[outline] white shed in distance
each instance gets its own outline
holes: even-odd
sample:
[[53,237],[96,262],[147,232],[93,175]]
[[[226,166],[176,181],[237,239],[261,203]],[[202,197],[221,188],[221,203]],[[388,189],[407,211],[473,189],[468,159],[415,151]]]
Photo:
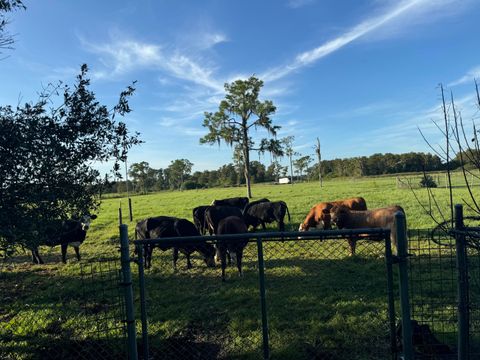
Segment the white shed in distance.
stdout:
[[281,184],[288,184],[290,183],[290,179],[287,177],[282,177],[284,178],[279,178],[279,179],[278,183]]

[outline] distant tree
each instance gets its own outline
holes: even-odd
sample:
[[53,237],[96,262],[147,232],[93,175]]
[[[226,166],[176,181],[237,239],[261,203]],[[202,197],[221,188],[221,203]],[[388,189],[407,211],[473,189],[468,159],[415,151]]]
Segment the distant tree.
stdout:
[[312,160],[312,158],[308,155],[301,157],[298,159],[294,161],[294,165],[298,171],[301,177],[303,176],[303,172],[307,169],[309,164]]
[[181,189],[183,183],[191,172],[193,165],[189,160],[185,159],[178,159],[171,162],[167,169],[169,176],[169,183],[171,188],[176,189]]
[[297,156],[301,155],[299,153],[294,151],[293,148],[293,142],[295,138],[294,136],[288,136],[284,138],[280,141],[284,144],[285,154],[288,156],[290,165],[290,175],[291,179],[290,180],[291,184],[293,184],[293,156]]
[[6,29],[9,22],[6,16],[6,13],[14,11],[18,9],[27,9],[21,0],[0,0],[0,54],[2,54],[2,50],[12,49],[12,44],[13,46],[14,40],[13,35],[9,34]]
[[142,193],[146,194],[147,188],[155,183],[155,178],[156,174],[155,170],[150,167],[148,162],[143,161],[139,163],[135,163],[130,166],[129,175],[136,186],[138,191],[139,188],[142,192]]
[[[140,142],[138,134],[130,135],[124,123],[115,121],[117,115],[123,116],[131,111],[128,102],[129,97],[134,93],[134,88],[130,86],[120,94],[119,102],[111,110],[97,101],[94,93],[89,90],[90,81],[87,77],[88,66],[83,65],[73,90],[68,86],[50,88],[40,93],[40,98],[36,103],[13,107],[0,105],[0,253],[9,252],[15,244],[19,244],[32,247],[44,242],[47,237],[47,230],[55,226],[59,220],[81,215],[87,212],[96,210],[99,206],[98,189],[102,181],[99,172],[91,166],[94,163],[114,160],[113,169],[118,178],[119,163],[124,160],[129,149]],[[59,99],[54,98],[60,91],[63,96]]]
[[[232,83],[225,83],[225,90],[226,92],[225,99],[221,101],[217,112],[213,113],[206,112],[203,124],[204,127],[208,128],[209,133],[200,139],[200,143],[205,144],[219,144],[222,140],[227,144],[231,146],[238,145],[241,151],[245,181],[247,186],[247,196],[251,199],[250,168],[250,150],[256,150],[263,151],[265,148],[254,148],[255,144],[250,135],[250,129],[265,128],[269,134],[274,136],[280,127],[274,126],[271,119],[271,115],[275,114],[276,108],[272,102],[268,100],[261,102],[259,98],[260,91],[263,86],[263,82],[252,75],[248,80],[238,80]],[[268,140],[264,139],[260,144],[265,144]]]

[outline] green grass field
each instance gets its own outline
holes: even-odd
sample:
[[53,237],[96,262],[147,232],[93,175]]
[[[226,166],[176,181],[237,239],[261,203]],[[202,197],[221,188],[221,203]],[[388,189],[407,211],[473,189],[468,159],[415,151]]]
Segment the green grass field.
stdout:
[[[357,257],[349,257],[346,241],[315,241],[265,243],[267,299],[272,357],[286,359],[300,358],[336,359],[387,359],[389,351],[385,269],[382,243],[364,243],[359,245]],[[66,334],[78,344],[88,340],[90,336],[101,339],[93,343],[98,347],[106,346],[104,342],[119,335],[117,290],[108,288],[116,279],[115,269],[103,269],[92,261],[100,257],[118,257],[118,209],[121,202],[125,221],[128,213],[126,199],[110,198],[104,201],[81,249],[82,261],[78,264],[70,248],[67,265],[61,264],[60,248],[41,248],[46,265],[30,265],[29,254],[21,254],[3,264],[0,288],[7,295],[0,309],[0,324],[4,325],[0,338],[10,340],[7,354],[16,353],[19,358],[36,358],[30,352],[32,338],[53,354],[61,353],[73,345],[51,348],[52,341],[62,344]],[[178,271],[173,271],[170,252],[154,251],[153,266],[146,274],[149,326],[153,354],[167,358],[227,358],[249,359],[261,357],[261,323],[258,289],[258,270],[255,244],[250,244],[246,250],[244,278],[239,278],[234,267],[228,268],[226,284],[220,282],[220,269],[207,269],[196,255],[193,268],[187,271],[184,258],[180,255]],[[254,200],[263,197],[287,202],[291,216],[286,230],[296,230],[312,205],[319,202],[357,196],[365,197],[369,208],[398,204],[406,210],[408,228],[427,229],[436,225],[421,208],[409,189],[397,189],[395,177],[327,180],[321,189],[317,182],[288,185],[253,185]],[[209,204],[214,199],[245,195],[245,188],[222,188],[176,192],[166,192],[132,197],[134,222],[127,222],[132,240],[135,221],[151,216],[168,215],[191,219],[194,206]],[[448,190],[433,189],[436,199],[448,216]],[[454,188],[455,202],[468,197],[465,187]],[[417,196],[428,207],[427,191],[418,189]],[[276,230],[276,225],[272,224],[268,230]],[[86,272],[91,275],[85,284]]]

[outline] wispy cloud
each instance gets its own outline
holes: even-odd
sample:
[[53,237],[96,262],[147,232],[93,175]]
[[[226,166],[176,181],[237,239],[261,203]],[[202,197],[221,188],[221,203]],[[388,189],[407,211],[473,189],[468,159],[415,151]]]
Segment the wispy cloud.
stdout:
[[294,9],[306,6],[315,2],[315,0],[290,0],[287,2],[287,6]]
[[449,10],[444,8],[448,5],[454,5],[459,3],[459,0],[404,0],[399,3],[395,2],[396,5],[380,15],[367,19],[340,35],[332,39],[313,49],[304,52],[297,55],[291,63],[268,70],[260,77],[268,81],[273,81],[281,78],[303,67],[307,66],[332,53],[342,48],[356,40],[374,32],[376,30],[408,14],[411,18],[414,13],[422,16],[430,10],[441,8],[445,11]]
[[467,83],[473,83],[473,80],[476,79],[480,78],[480,65],[471,69],[463,76],[448,84],[450,87],[459,85]]
[[106,69],[96,72],[96,77],[101,78],[114,77],[143,68],[158,69],[170,76],[197,84],[218,91],[223,90],[223,83],[215,79],[213,75],[215,68],[209,64],[193,58],[186,54],[182,53],[178,50],[170,50],[157,44],[145,43],[133,40],[125,39],[116,39],[111,42],[102,44],[93,43],[81,38],[81,41],[86,50],[99,55]]

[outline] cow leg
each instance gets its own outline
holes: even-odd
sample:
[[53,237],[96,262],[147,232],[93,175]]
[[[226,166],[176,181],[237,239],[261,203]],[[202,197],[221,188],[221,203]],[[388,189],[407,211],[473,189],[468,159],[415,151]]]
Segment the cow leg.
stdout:
[[351,236],[350,238],[349,236],[348,242],[350,249],[350,256],[354,256],[355,255],[356,245],[357,237],[355,236]]
[[236,257],[237,267],[239,272],[239,276],[241,277],[243,276],[242,269],[242,265],[243,249],[236,251]]
[[221,263],[222,275],[222,282],[225,282],[225,278],[226,260],[226,249],[222,249],[220,252]]
[[231,254],[230,251],[227,250],[226,253],[226,257],[228,262],[228,266],[231,266],[232,260]]
[[150,268],[151,266],[151,259],[153,250],[153,246],[149,245],[144,245],[144,254],[145,264],[145,268]]
[[262,221],[261,223],[263,230],[266,230],[266,227],[265,222]]
[[35,264],[42,264],[44,263],[42,259],[39,254],[38,248],[31,250],[32,254],[32,262]]
[[284,230],[285,232],[285,225],[283,221],[280,221],[278,222],[279,226],[279,230],[283,232]]
[[177,269],[176,264],[179,256],[179,252],[178,248],[174,247],[173,250],[173,267],[175,271]]
[[186,253],[187,261],[187,269],[191,269],[192,267],[191,261],[190,258],[191,253]]
[[66,263],[66,257],[68,244],[61,244],[61,248],[62,260],[63,263]]
[[78,261],[80,261],[81,257],[80,258],[79,246],[74,246],[74,248],[76,255]]

